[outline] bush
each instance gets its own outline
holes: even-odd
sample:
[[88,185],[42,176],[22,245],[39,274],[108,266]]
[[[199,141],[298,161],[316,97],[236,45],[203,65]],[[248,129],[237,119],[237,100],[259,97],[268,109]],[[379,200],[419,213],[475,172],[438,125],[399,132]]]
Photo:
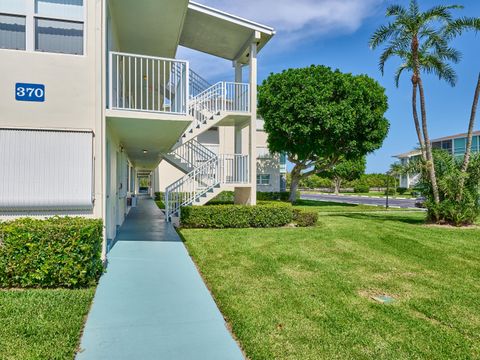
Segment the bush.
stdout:
[[[461,171],[463,159],[454,157],[449,153],[445,151],[434,151],[434,164],[437,176],[440,204],[435,204],[433,197],[433,192],[425,166],[421,164],[419,170],[421,174],[420,180],[417,186],[425,197],[425,206],[427,209],[427,217],[429,221],[440,224],[451,224],[456,226],[471,225],[475,223],[480,215],[480,155],[476,154],[472,156],[467,172],[465,174]],[[459,184],[463,176],[465,185],[461,194]]]
[[0,287],[19,287],[23,288],[34,287],[50,288],[55,287],[80,288],[94,285],[102,273],[103,267],[101,258],[102,244],[102,221],[93,219],[61,217],[55,217],[44,220],[24,218],[18,220],[0,223]]
[[403,187],[399,187],[398,186],[397,191],[400,195],[404,195],[408,190],[408,188]]
[[180,214],[180,223],[182,227],[189,228],[247,228],[251,227],[255,228],[280,227],[291,223],[293,218],[292,208],[290,204],[282,203],[268,204],[254,206],[236,205],[216,205],[200,207],[201,206],[192,206],[182,207]]
[[293,212],[293,220],[299,228],[300,227],[306,227],[315,226],[318,221],[318,216],[319,218],[318,212],[310,211],[305,211],[298,209],[294,209]]
[[162,192],[155,192],[155,199],[153,200],[158,201],[163,201],[164,199],[164,193]]
[[[284,192],[257,192],[257,201],[288,201],[290,194],[289,190]],[[215,199],[210,200],[207,205],[234,205],[234,191],[223,191],[214,198]],[[297,192],[297,197],[299,197],[301,193]]]
[[370,190],[370,188],[368,184],[362,183],[357,183],[354,187],[354,192],[357,193],[368,193]]
[[234,202],[234,191],[223,191],[220,193],[214,198],[207,203],[207,205],[222,205],[233,204]]
[[384,191],[385,196],[386,195],[389,194],[387,195],[392,196],[396,195],[396,191],[395,188],[389,188],[389,189]]
[[[286,191],[282,192],[257,192],[257,200],[260,201],[275,201],[273,200],[282,201],[288,201],[290,196],[290,191]],[[300,192],[297,192],[297,198],[301,197],[300,196]]]

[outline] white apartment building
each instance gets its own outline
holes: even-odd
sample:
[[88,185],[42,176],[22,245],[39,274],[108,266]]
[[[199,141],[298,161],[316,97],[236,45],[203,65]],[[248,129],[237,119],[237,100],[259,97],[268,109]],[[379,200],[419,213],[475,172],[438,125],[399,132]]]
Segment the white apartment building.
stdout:
[[[166,191],[167,219],[177,215],[181,205],[200,205],[224,189],[234,189],[236,203],[256,204],[257,174],[260,188],[279,190],[280,168],[276,158],[270,157],[272,169],[264,170],[265,156],[265,135],[257,126],[257,55],[274,35],[272,28],[200,4],[182,0],[0,0],[0,61],[3,70],[0,88],[0,218],[28,216],[77,215],[104,219],[105,227],[104,257],[108,249],[107,240],[113,240],[128,211],[133,198],[139,191],[139,178],[148,177],[156,188]],[[191,69],[188,59],[175,58],[180,45],[233,63],[232,80],[211,85]]]
[[[441,149],[448,152],[453,156],[459,157],[463,157],[466,151],[467,133],[460,133],[462,134],[451,135],[431,140],[432,148],[435,149]],[[411,150],[413,151],[393,156],[398,159],[402,165],[406,165],[411,161],[421,157],[421,150]],[[419,174],[413,173],[415,174],[406,174],[400,176],[400,187],[410,188],[416,185],[419,179]],[[480,131],[473,131],[472,146],[471,150],[473,154],[480,153]]]
[[[257,124],[256,140],[257,148],[257,170],[256,179],[257,191],[262,192],[278,192],[286,190],[286,161],[285,156],[270,154],[267,143],[267,135],[263,129],[263,120],[258,119]],[[222,157],[227,157],[223,163],[224,166],[230,167],[234,167],[234,158],[228,159],[229,154],[235,153],[234,144],[235,128],[226,126],[221,126],[211,128],[198,136],[196,140],[216,155]],[[177,167],[175,162],[170,161],[170,157],[168,155],[160,164],[158,168],[152,173],[149,181],[154,192],[165,192],[169,185],[182,178],[185,174],[184,169]],[[220,188],[215,190],[207,197],[200,200],[201,204],[207,202],[221,190],[235,190],[226,184]],[[244,132],[243,136],[248,136],[248,132]],[[247,142],[248,138],[243,140]]]

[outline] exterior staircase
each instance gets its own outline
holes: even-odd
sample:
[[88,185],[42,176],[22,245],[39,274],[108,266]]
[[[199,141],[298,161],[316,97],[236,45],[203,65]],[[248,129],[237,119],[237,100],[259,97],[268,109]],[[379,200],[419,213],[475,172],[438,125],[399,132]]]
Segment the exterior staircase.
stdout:
[[246,117],[250,114],[249,95],[249,84],[238,83],[219,82],[191,98],[189,104],[189,113],[193,116],[194,120],[191,125],[181,137],[170,153],[162,155],[163,159],[186,174],[184,176],[167,187],[165,193],[166,220],[170,221],[173,216],[179,216],[181,207],[189,205],[203,205],[213,198],[226,188],[241,184],[246,184],[250,183],[249,172],[249,155],[227,154],[217,155],[197,141],[196,137],[214,126],[218,125],[229,116],[241,116]]

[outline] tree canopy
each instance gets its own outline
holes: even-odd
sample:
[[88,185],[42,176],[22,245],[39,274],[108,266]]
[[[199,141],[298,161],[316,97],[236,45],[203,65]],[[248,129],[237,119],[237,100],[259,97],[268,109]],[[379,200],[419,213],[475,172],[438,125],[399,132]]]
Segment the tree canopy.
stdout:
[[388,108],[387,98],[384,89],[376,81],[365,75],[355,75],[343,73],[325,66],[312,66],[306,68],[290,69],[277,74],[271,74],[259,88],[258,99],[258,109],[265,122],[264,128],[268,135],[269,150],[275,153],[286,153],[290,162],[295,165],[292,171],[292,191],[301,178],[330,169],[341,161],[361,158],[379,148],[388,133],[389,123],[384,115]]

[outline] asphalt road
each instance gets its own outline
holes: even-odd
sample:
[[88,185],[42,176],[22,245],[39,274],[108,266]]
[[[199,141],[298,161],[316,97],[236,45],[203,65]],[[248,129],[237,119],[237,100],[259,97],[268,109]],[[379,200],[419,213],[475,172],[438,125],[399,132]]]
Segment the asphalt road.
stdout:
[[[349,196],[339,195],[339,196],[332,194],[302,194],[300,199],[322,201],[327,201],[343,203],[356,204],[379,206],[385,206],[386,202],[386,198],[377,198],[361,196],[347,195]],[[389,198],[389,207],[406,208],[415,208],[415,199],[395,199]]]

